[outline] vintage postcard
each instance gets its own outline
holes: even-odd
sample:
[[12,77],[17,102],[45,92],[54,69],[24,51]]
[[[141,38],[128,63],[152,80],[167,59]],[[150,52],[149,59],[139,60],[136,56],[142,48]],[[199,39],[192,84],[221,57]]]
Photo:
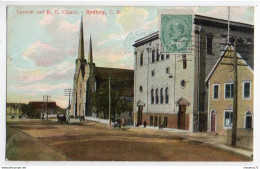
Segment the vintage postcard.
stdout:
[[6,161],[168,161],[172,162],[195,161],[205,162],[234,161],[250,162],[254,161],[254,68],[254,7],[250,6],[223,7],[211,6],[177,7],[165,6],[37,6],[8,5],[6,9],[7,21],[6,71],[7,75],[6,122]]

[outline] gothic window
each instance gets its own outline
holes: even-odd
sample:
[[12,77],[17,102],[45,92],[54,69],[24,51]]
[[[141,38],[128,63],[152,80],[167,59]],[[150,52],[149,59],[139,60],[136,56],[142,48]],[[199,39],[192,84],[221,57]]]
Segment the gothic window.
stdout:
[[165,103],[168,104],[169,100],[168,87],[166,87],[165,90]]
[[143,52],[140,56],[140,66],[144,65],[143,64]]
[[161,60],[164,60],[164,54],[161,54]]
[[151,104],[154,104],[154,89],[152,89],[151,92]]
[[247,111],[246,114],[245,124],[245,128],[252,128],[252,112],[251,111]]
[[152,70],[151,72],[151,76],[155,76],[155,70]]
[[155,60],[155,50],[152,50],[152,64]]
[[139,88],[140,93],[141,92],[143,91],[143,87],[141,85]]
[[181,80],[181,86],[183,89],[186,85],[186,84],[185,80]]
[[168,75],[169,71],[169,67],[166,68],[166,72]]
[[155,101],[157,105],[159,101],[158,91],[158,87],[155,91]]
[[153,116],[150,116],[150,126],[153,126]]
[[207,36],[207,54],[212,54],[212,48],[213,36],[214,35],[210,34],[208,35]]
[[160,91],[160,103],[163,104],[163,97],[164,99],[163,94],[163,88],[161,88]]
[[159,55],[160,57],[159,53],[159,49],[157,49],[156,52],[156,61],[159,61]]
[[183,69],[186,69],[187,65],[186,54],[183,54],[182,57],[183,65]]

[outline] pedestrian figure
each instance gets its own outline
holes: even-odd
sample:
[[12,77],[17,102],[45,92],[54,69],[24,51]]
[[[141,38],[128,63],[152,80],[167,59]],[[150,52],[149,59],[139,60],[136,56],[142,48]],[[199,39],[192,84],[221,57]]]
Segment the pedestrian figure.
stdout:
[[147,123],[148,122],[144,121],[144,128],[146,128]]

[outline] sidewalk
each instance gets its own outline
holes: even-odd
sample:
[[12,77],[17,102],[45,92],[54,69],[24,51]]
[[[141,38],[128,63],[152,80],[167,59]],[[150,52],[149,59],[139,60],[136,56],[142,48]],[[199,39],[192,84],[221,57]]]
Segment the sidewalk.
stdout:
[[[183,138],[202,143],[227,151],[241,155],[248,157],[252,157],[253,153],[252,151],[239,148],[232,147],[226,144],[226,138],[225,136],[215,135],[205,132],[199,132],[193,133],[186,130],[175,129],[171,128],[167,128],[159,129],[159,127],[154,127],[148,126],[147,125],[145,129],[142,124],[138,127],[132,126],[126,126],[127,131],[134,132],[136,132],[140,134],[144,133],[145,134],[150,134],[159,135],[163,137],[170,136],[174,136]],[[104,124],[109,124],[109,120],[105,119],[101,119],[93,117],[86,117],[86,120],[98,122]]]
[[[209,133],[205,132],[199,132],[193,133],[188,131],[175,129],[170,128],[166,128],[162,129],[162,130],[157,127],[152,127],[148,126],[145,128],[142,126],[138,126],[140,127],[131,127],[129,130],[129,131],[141,133],[159,134],[163,136],[169,135],[172,136],[176,136],[194,141],[199,142],[210,145],[216,148],[242,155],[248,157],[252,157],[253,153],[252,151],[239,148],[232,147],[228,145],[226,145],[226,138],[225,136],[213,135]],[[160,133],[157,132],[160,130]]]

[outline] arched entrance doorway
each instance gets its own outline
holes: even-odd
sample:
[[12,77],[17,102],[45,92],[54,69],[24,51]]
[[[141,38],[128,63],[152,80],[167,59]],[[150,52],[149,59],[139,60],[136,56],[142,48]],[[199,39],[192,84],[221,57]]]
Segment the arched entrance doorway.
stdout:
[[186,107],[190,104],[186,99],[181,97],[181,98],[177,100],[176,104],[179,106],[178,117],[178,129],[182,129],[185,130],[185,117]]
[[216,130],[216,112],[217,111],[213,110],[211,112],[211,132],[215,132]]
[[246,113],[245,124],[245,128],[252,128],[252,112],[251,111],[247,111]]
[[142,125],[142,119],[143,113],[142,115],[143,109],[143,108],[145,105],[146,104],[142,101],[140,99],[137,103],[138,108],[137,117],[137,125],[136,123],[137,126]]

